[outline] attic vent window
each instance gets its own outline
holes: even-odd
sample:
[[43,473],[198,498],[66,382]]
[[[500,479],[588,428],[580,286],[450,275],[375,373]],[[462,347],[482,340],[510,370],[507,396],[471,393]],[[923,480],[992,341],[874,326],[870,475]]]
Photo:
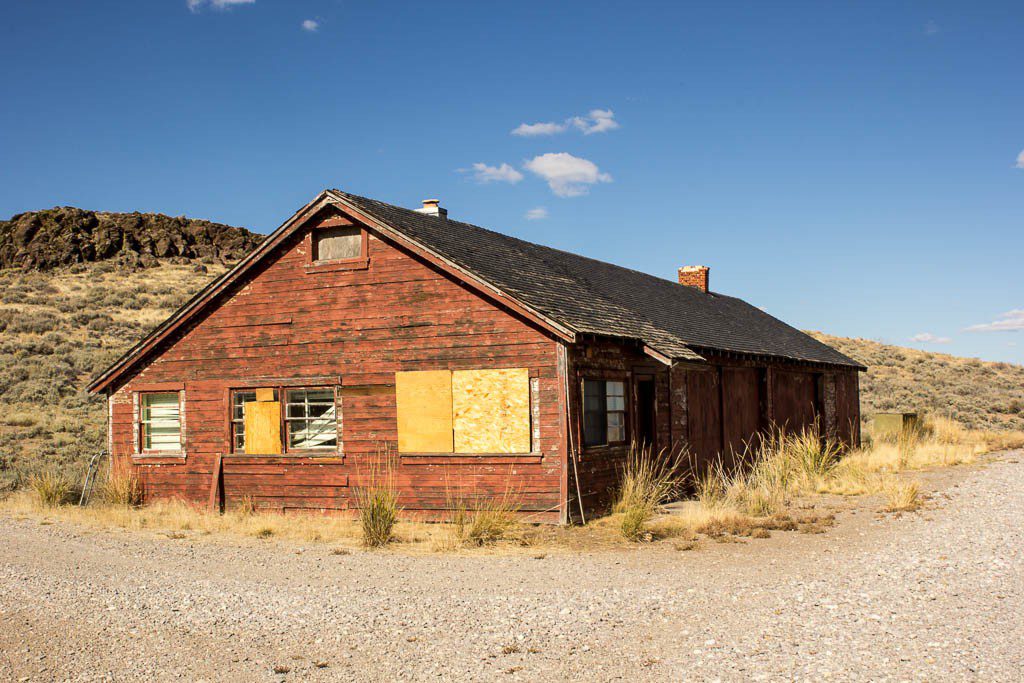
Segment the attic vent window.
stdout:
[[315,261],[331,261],[357,259],[363,256],[363,242],[361,230],[358,226],[341,226],[336,227],[320,229],[315,232],[314,237]]

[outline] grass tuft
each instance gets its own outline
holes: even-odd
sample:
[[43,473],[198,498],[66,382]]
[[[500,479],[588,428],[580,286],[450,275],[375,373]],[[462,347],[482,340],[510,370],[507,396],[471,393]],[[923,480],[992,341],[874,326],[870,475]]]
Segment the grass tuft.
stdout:
[[140,478],[129,467],[115,467],[110,472],[107,478],[100,486],[97,492],[101,501],[109,505],[129,507],[136,507],[142,504],[144,497],[143,487]]
[[47,470],[31,474],[28,478],[27,483],[37,505],[46,508],[56,508],[71,502],[74,494],[74,486],[61,472],[54,470]]
[[620,515],[619,527],[622,534],[627,540],[637,541],[647,537],[646,525],[655,515],[660,506],[680,493],[685,481],[682,465],[684,458],[664,449],[655,454],[652,447],[633,443],[621,470],[620,485],[613,503],[613,514]]
[[887,500],[885,511],[892,512],[914,511],[920,508],[923,503],[923,497],[921,493],[920,483],[915,480],[906,481],[893,478],[887,483],[885,489]]
[[359,518],[364,546],[374,548],[387,545],[392,539],[399,512],[397,487],[394,478],[394,459],[389,446],[378,449],[377,457],[373,462],[365,485],[355,489],[354,496],[359,508]]

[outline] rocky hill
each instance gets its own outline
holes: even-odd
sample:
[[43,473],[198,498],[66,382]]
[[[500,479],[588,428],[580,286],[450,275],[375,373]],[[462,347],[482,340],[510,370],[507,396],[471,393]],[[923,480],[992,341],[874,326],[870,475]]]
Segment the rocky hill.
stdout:
[[245,229],[202,220],[148,213],[115,213],[97,212],[71,207],[56,208],[19,214],[6,221],[0,221],[0,268],[20,268],[48,270],[61,266],[114,259],[133,267],[147,267],[155,265],[161,259],[183,262],[195,259],[222,263],[235,261],[251,251],[263,238]]

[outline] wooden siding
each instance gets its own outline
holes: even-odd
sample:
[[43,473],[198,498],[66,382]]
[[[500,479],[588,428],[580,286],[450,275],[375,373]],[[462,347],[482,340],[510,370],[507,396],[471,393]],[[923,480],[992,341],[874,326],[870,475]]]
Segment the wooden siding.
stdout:
[[703,471],[707,465],[716,459],[723,449],[722,424],[721,372],[719,367],[711,366],[706,369],[694,369],[687,372],[688,412],[688,444],[698,470]]
[[[721,456],[727,466],[737,463],[736,456],[774,424],[801,427],[824,421],[827,415],[833,423],[853,426],[832,432],[847,445],[857,445],[859,436],[859,398],[856,371],[828,371],[787,363],[768,363],[709,355],[707,364],[681,363],[670,368],[654,363],[630,345],[607,342],[591,342],[571,348],[571,402],[579,407],[579,383],[585,378],[624,379],[631,383],[636,377],[649,375],[655,378],[659,449],[673,453],[689,449],[691,466],[700,470]],[[606,511],[617,484],[629,446],[602,446],[577,450],[580,488],[586,514]],[[579,414],[573,414],[573,441],[578,445],[581,428]],[[571,475],[568,484],[569,498],[575,499],[576,484]],[[573,518],[578,517],[578,503],[573,499],[569,507]],[[822,389],[831,385],[836,390],[826,393]],[[627,438],[633,439],[631,422]],[[631,416],[636,414],[634,405],[628,411]]]
[[772,421],[778,426],[792,432],[798,432],[805,428],[811,428],[822,413],[819,392],[820,375],[816,373],[792,370],[777,369],[773,372],[772,385],[772,398],[773,410]]
[[723,457],[727,458],[730,465],[743,455],[748,446],[754,446],[755,436],[763,430],[767,423],[766,416],[766,409],[763,396],[764,369],[750,367],[722,367],[722,381]]
[[[593,340],[570,348],[570,402],[574,406],[572,430],[576,456],[575,471],[570,472],[569,488],[569,510],[574,519],[579,517],[579,503],[576,498],[577,490],[581,495],[586,514],[605,511],[617,486],[622,467],[630,447],[636,419],[636,399],[635,380],[638,376],[655,379],[655,402],[656,450],[669,447],[672,441],[671,429],[672,411],[669,396],[668,371],[666,366],[652,359],[635,346],[603,341]],[[626,383],[627,405],[627,444],[582,448],[581,386],[584,379],[622,380]]]
[[[473,453],[479,457],[400,458],[395,474],[400,490],[400,504],[408,513],[429,516],[444,506],[448,488],[467,496],[510,492],[540,520],[559,520],[563,463],[561,377],[558,371],[557,341],[534,324],[487,299],[408,252],[371,233],[367,241],[368,262],[335,269],[310,267],[308,227],[285,242],[251,279],[232,288],[212,311],[176,334],[127,384],[117,387],[111,402],[111,452],[115,458],[134,463],[141,473],[148,496],[207,502],[217,456],[223,456],[223,491],[227,507],[250,495],[261,508],[343,510],[351,508],[350,489],[368,482],[374,461],[384,449],[396,450],[395,371],[527,368],[535,395],[531,429],[544,450],[528,458]],[[231,388],[270,386],[339,385],[339,446],[336,452],[310,457],[300,454],[258,458],[230,453],[229,398]],[[133,396],[138,387],[164,382],[184,382],[186,421],[184,457],[139,458],[133,443]],[[332,218],[322,213],[313,223]]]

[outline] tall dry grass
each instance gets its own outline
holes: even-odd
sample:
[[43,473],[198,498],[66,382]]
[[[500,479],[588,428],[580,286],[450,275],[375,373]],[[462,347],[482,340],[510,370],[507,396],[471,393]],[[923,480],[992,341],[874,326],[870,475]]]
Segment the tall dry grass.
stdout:
[[98,488],[97,493],[100,500],[109,505],[132,507],[136,507],[142,504],[144,499],[144,492],[142,483],[140,478],[130,467],[114,465],[108,473],[107,477]]
[[639,540],[644,537],[646,525],[654,516],[660,506],[680,493],[686,481],[684,464],[689,459],[684,452],[663,449],[655,453],[651,446],[633,443],[620,470],[620,484],[613,502],[612,513],[619,516],[619,527],[623,536],[630,540]]
[[74,498],[75,486],[62,472],[52,469],[49,469],[33,473],[27,477],[27,484],[37,506],[45,508],[56,508],[71,502]]
[[353,492],[359,511],[359,518],[364,545],[368,547],[382,547],[392,540],[395,525],[397,524],[399,511],[398,500],[399,496],[395,476],[396,463],[393,454],[388,447],[378,450],[377,456],[372,462],[364,484],[355,487]]

